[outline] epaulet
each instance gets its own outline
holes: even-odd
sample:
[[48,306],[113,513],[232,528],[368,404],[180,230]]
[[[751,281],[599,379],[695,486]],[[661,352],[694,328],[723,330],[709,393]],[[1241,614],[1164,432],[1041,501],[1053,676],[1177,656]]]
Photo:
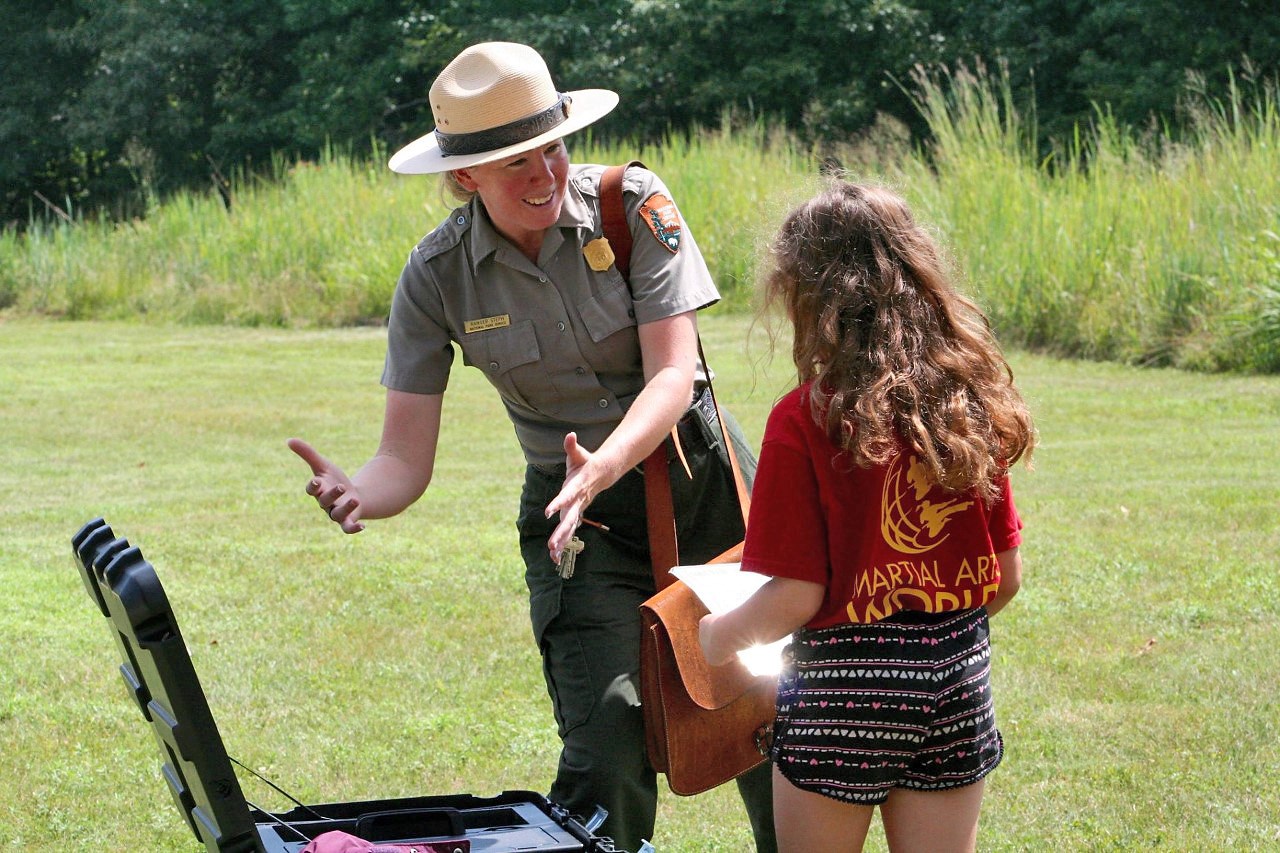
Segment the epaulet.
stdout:
[[447,218],[419,242],[415,249],[424,261],[445,253],[458,246],[471,227],[471,210],[465,206],[453,209]]
[[585,197],[596,199],[600,197],[599,188],[599,181],[606,167],[596,164],[583,164],[576,169],[576,173],[571,179],[580,193]]
[[[578,189],[584,196],[596,199],[600,198],[600,180],[608,167],[597,164],[584,164],[579,173],[572,178]],[[635,168],[629,168],[624,175],[623,184],[624,193],[638,194],[642,191],[645,180],[645,167],[637,161],[632,161],[637,164]]]

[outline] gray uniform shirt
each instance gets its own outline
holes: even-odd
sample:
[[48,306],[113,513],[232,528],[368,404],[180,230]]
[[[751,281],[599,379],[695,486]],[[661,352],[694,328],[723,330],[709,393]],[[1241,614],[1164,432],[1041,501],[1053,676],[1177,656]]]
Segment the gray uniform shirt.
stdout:
[[598,187],[603,165],[571,165],[565,200],[557,224],[546,232],[536,265],[493,229],[478,198],[457,209],[413,249],[398,282],[390,312],[388,350],[381,384],[391,389],[422,394],[444,393],[457,343],[465,364],[481,369],[499,392],[528,463],[546,465],[564,463],[563,435],[576,430],[581,445],[595,450],[613,430],[645,384],[636,326],[712,305],[720,298],[699,250],[660,179],[648,170],[632,167],[624,177],[624,203],[633,240],[629,286],[613,264],[597,272],[588,262],[583,249],[602,234]]

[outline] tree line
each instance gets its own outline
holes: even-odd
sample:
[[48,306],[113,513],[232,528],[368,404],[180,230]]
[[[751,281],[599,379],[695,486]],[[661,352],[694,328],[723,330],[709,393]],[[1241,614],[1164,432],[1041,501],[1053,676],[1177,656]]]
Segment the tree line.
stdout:
[[1273,80],[1280,69],[1280,7],[1269,0],[634,0],[40,0],[0,0],[7,26],[0,42],[0,202],[7,227],[45,218],[85,215],[137,216],[172,190],[204,187],[226,193],[234,176],[269,169],[280,158],[313,157],[328,145],[389,151],[432,127],[427,91],[438,70],[464,46],[482,40],[520,41],[539,48],[563,89],[606,87],[621,93],[621,106],[592,132],[641,142],[718,124],[729,114],[773,121],[815,146],[855,139],[888,120],[919,138],[928,132],[906,85],[914,69],[984,64],[1004,68],[1015,103],[1032,113],[1039,142],[1047,152],[1103,110],[1121,125],[1177,130],[1180,99],[1190,86],[1224,92],[1239,79]]

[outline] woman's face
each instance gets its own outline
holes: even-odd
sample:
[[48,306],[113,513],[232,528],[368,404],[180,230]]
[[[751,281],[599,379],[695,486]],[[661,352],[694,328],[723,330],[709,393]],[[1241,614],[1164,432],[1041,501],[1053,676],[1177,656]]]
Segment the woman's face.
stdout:
[[557,222],[565,196],[569,164],[568,152],[562,140],[557,140],[542,147],[494,162],[455,171],[456,179],[465,189],[478,193],[495,228],[518,247],[535,257],[544,232]]

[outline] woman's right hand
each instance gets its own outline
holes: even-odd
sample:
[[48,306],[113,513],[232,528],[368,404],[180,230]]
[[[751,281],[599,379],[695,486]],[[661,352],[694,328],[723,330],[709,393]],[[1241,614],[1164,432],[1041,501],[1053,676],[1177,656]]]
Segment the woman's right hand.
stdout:
[[305,488],[306,493],[314,498],[332,521],[340,526],[345,533],[352,534],[362,531],[365,527],[361,520],[361,505],[358,491],[351,480],[342,469],[317,452],[311,445],[299,438],[290,438],[286,445],[310,467],[312,475]]

